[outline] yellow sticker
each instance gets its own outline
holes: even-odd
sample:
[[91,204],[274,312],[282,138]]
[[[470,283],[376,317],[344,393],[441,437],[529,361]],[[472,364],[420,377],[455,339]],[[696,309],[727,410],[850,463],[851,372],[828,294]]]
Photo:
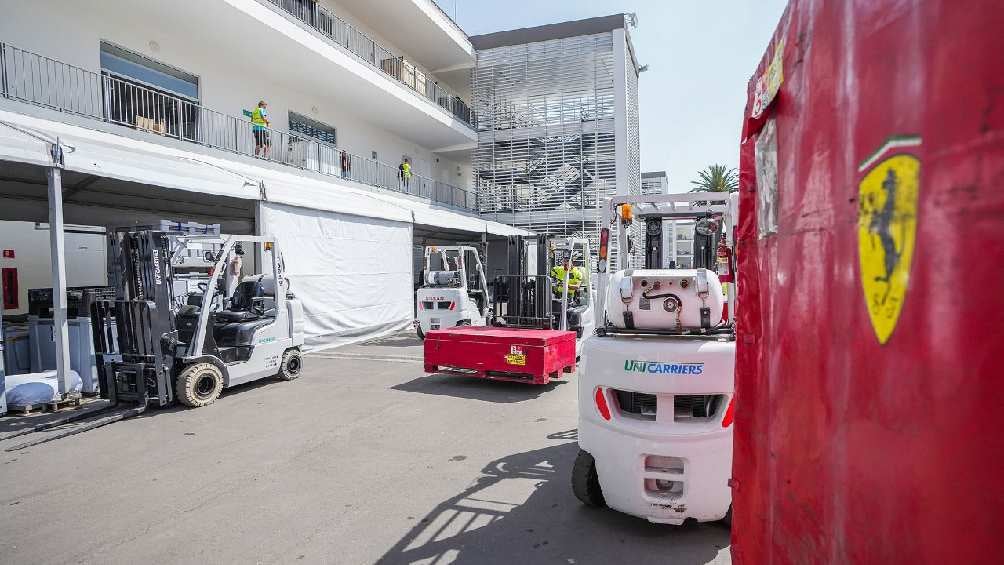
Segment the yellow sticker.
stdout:
[[870,320],[879,342],[883,344],[887,343],[897,324],[908,288],[909,274],[915,247],[916,236],[920,162],[918,158],[909,154],[895,154],[873,165],[859,182],[858,243],[861,279]]
[[506,354],[506,363],[511,365],[526,366],[526,355],[522,355]]
[[506,363],[511,365],[526,366],[526,356],[521,346],[517,345],[511,345],[509,354],[505,355]]

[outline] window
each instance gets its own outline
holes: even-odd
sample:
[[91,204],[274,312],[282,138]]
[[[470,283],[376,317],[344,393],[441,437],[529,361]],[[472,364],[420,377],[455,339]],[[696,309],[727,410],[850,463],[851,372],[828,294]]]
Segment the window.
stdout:
[[199,140],[198,77],[108,43],[102,42],[100,55],[103,80],[104,107],[105,117],[110,121],[143,130],[188,140]]
[[148,86],[196,101],[199,99],[199,80],[196,76],[109,43],[101,41],[101,48],[100,59],[102,71],[123,78],[130,79]]
[[290,132],[295,132],[319,141],[333,145],[337,145],[337,136],[335,128],[294,112],[290,111],[288,115]]

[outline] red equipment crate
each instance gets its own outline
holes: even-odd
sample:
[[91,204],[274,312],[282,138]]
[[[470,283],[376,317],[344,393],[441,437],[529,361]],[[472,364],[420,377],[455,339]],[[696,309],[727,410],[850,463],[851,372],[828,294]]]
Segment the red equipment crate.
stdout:
[[848,563],[859,565],[894,563],[1002,563],[997,548],[1004,530],[1004,434],[1000,433],[1004,392],[1001,375],[1004,244],[1004,11],[1001,0],[816,1],[792,0],[751,83],[740,157],[739,295],[734,434],[732,557],[735,564]]
[[424,342],[425,372],[442,372],[475,376],[489,379],[515,381],[536,384],[546,384],[562,372],[569,373],[575,369],[576,345],[576,333],[570,331],[461,326],[449,329],[429,331]]

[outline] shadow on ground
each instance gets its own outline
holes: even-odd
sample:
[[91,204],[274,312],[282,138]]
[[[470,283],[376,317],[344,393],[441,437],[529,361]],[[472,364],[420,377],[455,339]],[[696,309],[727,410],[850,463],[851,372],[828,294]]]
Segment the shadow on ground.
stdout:
[[[43,412],[27,415],[9,414],[0,418],[0,442],[11,441],[1,446],[5,449],[42,439],[54,441],[80,433],[88,433],[83,428],[98,421],[108,421],[103,425],[113,425],[119,421],[114,419],[115,414],[135,408],[134,404],[125,402],[115,405],[104,399],[91,399],[77,408],[63,409],[53,412]],[[276,386],[284,382],[277,378],[264,378],[259,380],[234,386],[223,390],[219,399],[241,394],[265,386]],[[169,407],[157,408],[151,405],[141,413],[130,418],[147,418],[162,414],[173,413],[191,409],[174,402]],[[55,425],[45,430],[26,433],[40,425]],[[58,423],[65,419],[73,419],[73,422]],[[66,437],[66,432],[74,432]]]
[[[583,507],[570,490],[570,471],[578,450],[576,442],[511,455],[490,463],[470,487],[438,505],[382,557],[378,563],[389,565],[409,563],[505,564],[514,563],[636,564],[659,563],[687,564],[711,562],[729,542],[729,531],[720,525],[693,525],[677,527],[653,524],[609,510]],[[551,435],[558,437],[574,435],[574,430]]]
[[406,330],[394,334],[364,342],[358,345],[361,347],[374,346],[407,347],[422,347],[423,343],[413,330]]
[[515,403],[533,399],[569,382],[565,380],[551,381],[545,385],[535,385],[517,382],[488,380],[480,378],[437,373],[430,375],[416,378],[410,381],[396,385],[390,388],[400,391],[480,400],[496,403]]

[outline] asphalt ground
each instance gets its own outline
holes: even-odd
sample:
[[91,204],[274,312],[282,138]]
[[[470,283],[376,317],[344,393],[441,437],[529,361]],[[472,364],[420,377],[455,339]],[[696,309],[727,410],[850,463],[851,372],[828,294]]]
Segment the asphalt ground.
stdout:
[[[477,563],[652,564],[730,563],[728,530],[718,524],[674,526],[656,525],[620,513],[583,507],[570,491],[570,471],[577,451],[575,375],[543,387],[423,373],[421,343],[408,332],[368,343],[309,355],[302,378],[288,383],[270,379],[229,390],[209,408],[149,410],[141,416],[19,451],[0,451],[0,563]],[[38,435],[4,438],[53,415],[0,417],[0,450]]]

